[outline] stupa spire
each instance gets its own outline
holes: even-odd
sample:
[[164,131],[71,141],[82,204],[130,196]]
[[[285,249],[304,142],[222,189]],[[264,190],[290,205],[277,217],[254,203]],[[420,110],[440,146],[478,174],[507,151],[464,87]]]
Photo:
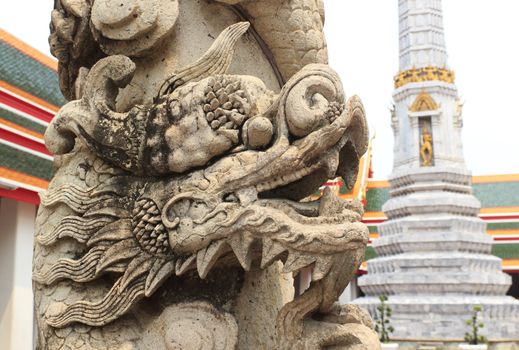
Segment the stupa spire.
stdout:
[[432,67],[443,68],[447,67],[447,53],[444,34],[442,4],[442,0],[399,0],[399,41],[400,63],[400,71],[403,71],[415,68]]
[[450,71],[448,67],[443,23],[442,0],[399,0],[399,72],[395,78],[395,89],[407,84],[428,81],[440,81],[454,84],[455,79],[454,72]]

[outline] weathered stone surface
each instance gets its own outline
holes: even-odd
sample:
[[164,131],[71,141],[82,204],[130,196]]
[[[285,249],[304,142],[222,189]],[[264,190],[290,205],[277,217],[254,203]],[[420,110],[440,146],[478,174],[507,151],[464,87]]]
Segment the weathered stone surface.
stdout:
[[[53,13],[51,41],[60,64],[63,91],[73,100],[62,108],[46,132],[46,145],[55,155],[57,172],[40,204],[34,262],[34,282],[40,347],[46,349],[377,349],[378,341],[368,316],[355,307],[340,307],[335,303],[362,260],[369,232],[359,221],[363,212],[358,204],[345,202],[328,192],[317,202],[299,202],[316,191],[327,179],[342,176],[348,184],[353,184],[360,156],[366,151],[367,131],[363,107],[357,96],[346,99],[339,77],[326,64],[326,48],[322,31],[322,4],[319,0],[247,1],[133,0],[124,2],[109,0],[81,1],[60,0]],[[300,274],[312,284],[294,297],[294,278]]]

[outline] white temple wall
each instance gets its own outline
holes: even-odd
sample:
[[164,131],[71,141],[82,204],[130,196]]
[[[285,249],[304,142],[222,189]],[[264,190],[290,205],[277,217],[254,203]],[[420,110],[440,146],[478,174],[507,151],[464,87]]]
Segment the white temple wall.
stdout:
[[34,205],[3,198],[0,201],[0,279],[1,283],[0,294],[0,350],[29,350],[34,348],[33,337],[34,332],[32,283],[31,279],[32,271],[32,248],[33,244],[35,215],[36,209]]

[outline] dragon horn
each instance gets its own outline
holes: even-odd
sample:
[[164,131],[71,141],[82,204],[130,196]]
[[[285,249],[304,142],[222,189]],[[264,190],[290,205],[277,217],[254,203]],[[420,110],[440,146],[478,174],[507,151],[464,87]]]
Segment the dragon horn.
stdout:
[[181,69],[166,80],[159,92],[159,96],[170,93],[180,86],[190,82],[194,82],[202,80],[210,76],[226,73],[232,61],[235,51],[236,44],[243,34],[250,28],[250,22],[239,22],[228,27],[220,34],[203,56],[194,63]]

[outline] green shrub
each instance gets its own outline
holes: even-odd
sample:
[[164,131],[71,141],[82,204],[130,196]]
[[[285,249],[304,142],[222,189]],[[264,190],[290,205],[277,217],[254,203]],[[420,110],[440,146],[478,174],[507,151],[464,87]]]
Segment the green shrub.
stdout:
[[385,295],[379,296],[380,303],[377,307],[377,311],[374,316],[375,322],[376,323],[375,328],[376,331],[379,335],[381,343],[386,343],[390,341],[389,334],[394,332],[394,328],[390,324],[390,318],[392,314],[391,308],[385,303],[388,299]]
[[466,321],[466,324],[472,328],[470,332],[465,332],[465,341],[472,345],[476,345],[488,342],[486,338],[478,333],[484,327],[484,323],[478,321],[478,317],[482,309],[480,305],[475,305],[473,308],[472,318]]

